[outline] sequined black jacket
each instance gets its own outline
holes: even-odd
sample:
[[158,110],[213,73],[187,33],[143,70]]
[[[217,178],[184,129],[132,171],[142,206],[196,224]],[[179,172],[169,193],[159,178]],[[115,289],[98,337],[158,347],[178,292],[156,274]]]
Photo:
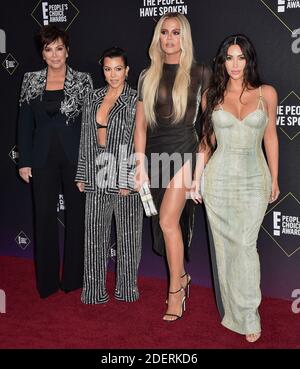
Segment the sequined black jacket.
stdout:
[[64,98],[61,103],[59,115],[55,117],[55,121],[46,113],[43,101],[43,94],[46,86],[47,76],[47,68],[39,71],[25,73],[23,80],[19,102],[20,108],[19,112],[18,133],[19,168],[26,167],[43,167],[46,162],[53,130],[57,132],[68,158],[73,164],[77,164],[80,138],[81,120],[81,114],[84,100],[87,94],[93,87],[91,78],[89,74],[76,71],[67,66],[66,75],[64,85]]

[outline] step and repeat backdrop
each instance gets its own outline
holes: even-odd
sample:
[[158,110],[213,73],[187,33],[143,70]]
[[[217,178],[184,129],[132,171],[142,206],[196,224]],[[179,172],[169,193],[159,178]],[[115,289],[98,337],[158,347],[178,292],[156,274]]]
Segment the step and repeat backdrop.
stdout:
[[[300,1],[290,0],[139,0],[81,0],[63,1],[14,0],[0,2],[0,87],[1,121],[0,148],[1,176],[0,189],[1,205],[0,254],[29,258],[33,257],[34,242],[31,195],[31,187],[22,182],[17,174],[18,150],[16,139],[16,127],[18,111],[18,97],[23,73],[43,68],[42,60],[35,47],[34,36],[42,25],[55,24],[68,31],[71,40],[69,62],[74,69],[91,73],[96,88],[104,84],[99,61],[103,50],[112,46],[120,46],[128,52],[130,68],[129,83],[136,87],[139,72],[148,65],[147,51],[154,27],[160,16],[169,11],[178,11],[186,15],[191,23],[196,59],[210,64],[222,39],[233,33],[243,33],[250,37],[257,50],[262,79],[277,89],[279,97],[278,118],[277,122],[280,147],[280,180],[281,195],[277,202],[271,205],[267,211],[260,233],[258,241],[262,272],[262,290],[264,295],[292,299],[300,292],[300,118]],[[195,283],[210,287],[212,283],[205,214],[202,205],[197,205],[191,260],[187,267]],[[164,260],[152,252],[150,221],[144,218],[143,251],[140,274],[146,276],[167,277]],[[63,241],[64,227],[64,196],[60,193],[57,204],[58,227]],[[110,264],[113,269],[116,245],[112,239]]]

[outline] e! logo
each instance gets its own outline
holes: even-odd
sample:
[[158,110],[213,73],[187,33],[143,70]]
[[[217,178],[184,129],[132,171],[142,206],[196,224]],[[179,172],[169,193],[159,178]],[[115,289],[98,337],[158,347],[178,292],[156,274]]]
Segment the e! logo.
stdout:
[[48,2],[42,2],[42,6],[43,20],[43,24],[45,25],[49,25],[48,8]]

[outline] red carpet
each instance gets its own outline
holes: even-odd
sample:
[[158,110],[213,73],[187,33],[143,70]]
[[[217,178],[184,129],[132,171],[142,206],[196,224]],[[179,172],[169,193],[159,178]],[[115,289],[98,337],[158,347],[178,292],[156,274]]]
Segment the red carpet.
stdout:
[[[234,333],[221,326],[214,301],[212,290],[192,285],[190,299],[188,299],[187,310],[182,319],[173,323],[164,322],[161,318],[166,309],[164,304],[166,287],[165,281],[140,277],[139,282],[141,297],[138,302],[130,303],[118,302],[112,298],[107,304],[92,306],[80,303],[80,290],[67,294],[59,292],[45,300],[40,299],[35,288],[33,261],[10,257],[0,257],[0,288],[6,292],[6,314],[0,314],[0,348],[156,348],[172,349],[227,348],[300,348],[300,314],[292,314],[290,302],[276,299],[265,298],[260,309],[262,321],[263,335],[257,343],[251,344],[247,343],[243,336]],[[113,274],[108,277],[109,292],[113,292]]]

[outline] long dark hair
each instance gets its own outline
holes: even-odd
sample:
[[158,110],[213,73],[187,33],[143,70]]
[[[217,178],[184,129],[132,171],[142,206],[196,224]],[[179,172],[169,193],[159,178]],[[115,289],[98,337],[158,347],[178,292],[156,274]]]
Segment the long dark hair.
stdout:
[[213,133],[212,116],[213,111],[217,105],[223,103],[224,99],[224,95],[229,78],[229,76],[226,70],[225,63],[227,56],[227,52],[229,47],[234,44],[239,45],[246,60],[246,65],[244,71],[243,89],[240,98],[245,90],[246,89],[257,88],[262,85],[259,75],[257,65],[257,59],[256,52],[252,43],[247,36],[241,34],[231,35],[224,39],[219,48],[216,56],[214,60],[213,70],[213,74],[210,85],[207,91],[206,98],[206,108],[202,118],[203,123],[202,138],[201,142],[204,146],[208,145],[209,148],[213,153],[214,147],[211,141],[211,137]]

